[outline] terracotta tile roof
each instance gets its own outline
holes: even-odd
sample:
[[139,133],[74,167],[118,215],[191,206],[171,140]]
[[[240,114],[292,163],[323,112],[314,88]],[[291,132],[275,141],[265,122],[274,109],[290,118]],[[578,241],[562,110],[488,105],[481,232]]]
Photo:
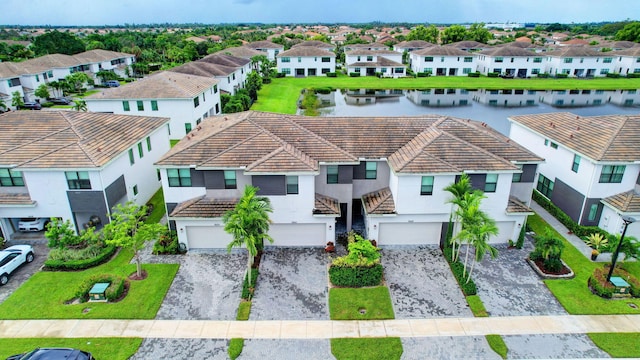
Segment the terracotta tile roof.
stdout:
[[167,71],[156,73],[137,81],[118,87],[105,89],[100,92],[87,97],[87,100],[118,99],[176,99],[193,98],[217,84],[218,80],[207,77],[199,76]]
[[313,214],[324,215],[335,215],[340,216],[341,210],[340,212],[339,200],[317,193],[315,193],[315,205],[313,210]]
[[236,57],[245,58],[249,59],[255,56],[266,55],[266,53],[252,48],[250,48],[245,45],[245,46],[234,47],[230,47],[219,51],[213,54],[222,55],[230,55]]
[[168,122],[168,118],[121,115],[98,113],[67,111],[15,111],[0,115],[0,164],[10,166],[15,164],[19,168],[97,168],[105,165],[154,131]]
[[521,202],[517,199],[513,197],[510,197],[508,203],[506,211],[508,213],[529,213],[533,214],[534,212],[533,210]]
[[363,195],[362,199],[365,210],[367,214],[376,214],[380,215],[387,214],[395,214],[395,205],[392,194],[389,188],[388,187]]
[[266,41],[257,41],[246,44],[245,46],[249,48],[256,49],[283,49],[284,47],[283,45],[277,44],[270,41],[264,40]]
[[0,193],[0,206],[23,205],[21,206],[28,205],[34,205],[35,203],[30,197],[29,193]]
[[514,116],[510,119],[551,140],[595,161],[624,161],[633,162],[640,159],[640,115],[629,116],[625,115],[608,115],[584,117],[565,112]]
[[292,46],[292,48],[303,47],[313,47],[325,49],[335,49],[335,46],[331,44],[320,41],[315,40],[311,40],[309,41],[303,41],[299,43]]
[[429,47],[436,46],[436,44],[421,40],[412,40],[410,41],[403,41],[394,45],[394,47],[399,48],[412,48],[416,49],[419,48],[425,48]]
[[211,54],[201,59],[196,61],[196,63],[200,62],[213,64],[226,66],[230,67],[239,68],[244,66],[250,63],[250,60],[240,57],[229,55],[215,53],[217,54]]
[[219,199],[209,198],[205,196],[200,197],[194,198],[178,204],[174,210],[168,216],[172,218],[219,218],[223,216],[226,211],[234,209],[239,199]]
[[313,56],[328,57],[336,57],[335,53],[318,47],[312,46],[297,46],[282,52],[277,55],[278,58],[285,57],[298,57],[296,56],[305,57]]
[[100,49],[95,49],[76,54],[72,56],[84,63],[92,63],[103,62],[121,58],[130,58],[136,55],[131,54]]
[[513,163],[538,162],[543,160],[492,129],[474,121],[431,115],[415,117],[377,118],[353,117],[309,117],[249,111],[242,113],[213,117],[202,123],[159,160],[157,164],[161,166],[195,166],[199,168],[245,168],[261,172],[315,172],[319,163],[332,163],[355,164],[361,159],[387,159],[395,172],[420,173],[451,171],[459,172],[470,170],[485,171],[518,169]]
[[518,47],[514,46],[504,46],[502,47],[494,47],[489,49],[483,50],[478,53],[491,56],[520,56],[527,57],[536,56],[535,52]]
[[426,55],[447,56],[472,56],[469,52],[450,46],[439,46],[435,45],[433,46],[413,51],[412,54],[421,55]]
[[588,47],[582,46],[565,46],[553,51],[546,52],[545,55],[555,57],[576,57],[580,56],[591,57],[604,57],[608,55],[605,53],[599,52]]
[[640,195],[635,190],[631,190],[626,192],[621,193],[602,199],[601,201],[609,205],[615,209],[621,212],[630,213],[640,213]]
[[230,75],[236,71],[238,67],[233,67],[203,62],[193,61],[170,69],[167,71],[173,72],[205,77],[225,77]]

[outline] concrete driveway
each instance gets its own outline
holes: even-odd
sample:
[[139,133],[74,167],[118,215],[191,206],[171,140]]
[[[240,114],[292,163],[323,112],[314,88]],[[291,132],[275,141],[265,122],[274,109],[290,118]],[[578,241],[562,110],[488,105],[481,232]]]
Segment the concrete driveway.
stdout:
[[46,239],[44,239],[42,232],[30,234],[31,236],[16,240],[12,240],[7,243],[7,247],[15,245],[24,244],[31,245],[34,249],[34,253],[35,257],[33,262],[28,264],[24,264],[19,268],[10,276],[9,281],[6,285],[0,287],[0,303],[4,302],[10,295],[35,273],[41,269],[48,256],[49,250]]

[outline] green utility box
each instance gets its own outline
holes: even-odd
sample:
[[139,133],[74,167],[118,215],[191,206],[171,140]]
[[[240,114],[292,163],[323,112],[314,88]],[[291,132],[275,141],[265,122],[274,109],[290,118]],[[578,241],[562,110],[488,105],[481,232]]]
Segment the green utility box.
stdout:
[[96,283],[91,289],[89,292],[89,301],[96,302],[105,302],[107,301],[106,294],[106,289],[109,287],[110,283]]
[[610,281],[615,287],[614,296],[622,297],[623,296],[630,296],[630,284],[626,282],[623,278],[619,277],[612,277],[611,276]]

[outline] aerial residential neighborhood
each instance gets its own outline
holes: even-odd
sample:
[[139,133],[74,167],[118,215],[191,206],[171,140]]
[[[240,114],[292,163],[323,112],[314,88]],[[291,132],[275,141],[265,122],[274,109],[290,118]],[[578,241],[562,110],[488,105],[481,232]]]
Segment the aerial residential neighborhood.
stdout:
[[[178,7],[163,0],[130,4],[115,0],[112,7],[127,6],[127,12],[68,9],[64,14],[48,0],[32,15],[16,0],[8,0],[0,16],[0,358],[155,359],[411,359],[640,358],[640,151],[640,23],[592,0],[531,4],[480,1],[476,7],[453,0],[419,16],[417,0],[395,7],[375,1],[364,8],[355,3],[340,4],[346,23],[323,7],[306,14],[286,0],[273,1],[268,10],[260,2],[220,0],[215,12],[187,2]],[[556,15],[537,8],[557,6]],[[457,14],[442,12],[458,5]]]

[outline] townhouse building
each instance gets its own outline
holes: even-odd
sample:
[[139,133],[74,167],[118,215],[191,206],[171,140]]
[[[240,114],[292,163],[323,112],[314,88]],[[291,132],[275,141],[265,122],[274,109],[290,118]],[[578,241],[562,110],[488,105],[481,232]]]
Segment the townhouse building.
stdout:
[[478,71],[482,74],[495,73],[509,77],[527,78],[545,72],[543,61],[543,56],[531,51],[517,47],[509,46],[505,46],[479,51],[477,54]]
[[424,72],[436,76],[468,76],[468,74],[476,71],[476,57],[469,53],[449,46],[433,46],[422,49],[413,51],[409,54],[410,58],[411,69],[416,73]]
[[588,47],[580,46],[567,46],[544,54],[547,59],[545,72],[553,76],[560,74],[565,74],[569,77],[604,77],[609,73],[613,73],[615,69],[614,59],[616,58],[614,54],[599,52]]
[[285,74],[285,76],[297,76],[301,77],[308,76],[319,76],[331,72],[335,72],[336,64],[336,58],[335,53],[319,47],[313,46],[297,46],[280,53],[276,56],[277,62],[277,69],[278,73]]
[[405,66],[402,62],[402,54],[388,50],[378,50],[357,49],[353,50],[345,51],[345,62],[347,73],[359,73],[363,76],[372,76],[379,74],[384,77],[403,77],[406,75]]

